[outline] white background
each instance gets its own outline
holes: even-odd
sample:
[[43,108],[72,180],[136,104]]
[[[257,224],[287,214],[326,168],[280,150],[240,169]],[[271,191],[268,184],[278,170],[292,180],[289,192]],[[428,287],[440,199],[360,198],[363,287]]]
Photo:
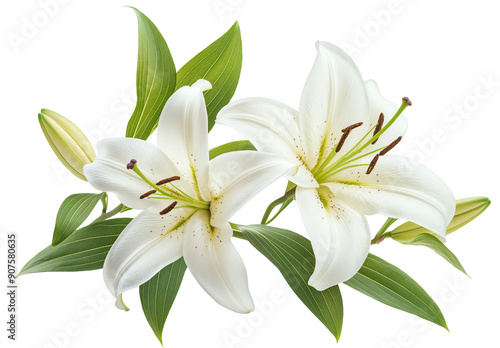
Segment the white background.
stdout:
[[[5,240],[8,232],[18,233],[18,261],[21,266],[50,243],[57,209],[64,198],[73,193],[94,191],[89,185],[62,170],[39,128],[37,114],[41,108],[53,109],[72,119],[95,141],[101,138],[122,136],[134,105],[137,28],[134,12],[123,5],[136,6],[154,21],[167,41],[178,68],[223,33],[238,19],[242,30],[244,57],[241,79],[235,98],[260,96],[278,99],[297,108],[302,88],[315,56],[314,42],[319,38],[347,48],[365,78],[376,79],[383,94],[396,103],[407,94],[415,104],[405,114],[411,123],[408,134],[394,152],[409,155],[427,165],[449,184],[457,198],[486,195],[494,201],[481,218],[449,237],[447,245],[456,253],[472,279],[466,277],[432,252],[421,247],[402,246],[390,240],[372,248],[372,252],[399,266],[416,280],[441,304],[451,332],[383,305],[343,285],[345,324],[339,343],[291,292],[277,270],[244,241],[235,241],[247,265],[252,294],[257,305],[275,300],[271,309],[250,317],[233,313],[221,307],[205,294],[188,272],[166,324],[164,342],[166,347],[311,347],[445,347],[496,346],[500,311],[498,265],[500,234],[498,230],[498,140],[500,88],[500,61],[498,9],[494,1],[432,1],[428,0],[324,1],[207,0],[191,1],[69,1],[3,1],[0,13],[1,190],[0,225],[0,284],[6,281]],[[101,271],[81,273],[48,273],[23,276],[19,279],[18,312],[18,342],[6,340],[7,297],[0,296],[0,345],[11,347],[160,347],[143,315],[137,290],[124,295],[131,312],[125,313],[115,309],[103,284]],[[232,221],[242,223],[258,223],[265,206],[283,190],[283,180],[255,199]],[[304,233],[295,205],[276,220],[276,225]],[[239,137],[233,131],[217,126],[211,135],[212,146]],[[384,219],[374,218],[373,231]],[[58,4],[48,8],[44,3]]]

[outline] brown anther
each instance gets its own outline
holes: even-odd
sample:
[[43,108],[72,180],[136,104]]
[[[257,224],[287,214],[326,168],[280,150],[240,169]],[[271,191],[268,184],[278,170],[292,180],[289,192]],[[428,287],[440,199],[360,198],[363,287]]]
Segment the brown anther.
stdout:
[[371,163],[370,163],[368,168],[366,174],[370,174],[373,170],[378,160],[379,156],[379,154],[378,154],[372,159]]
[[151,190],[147,192],[140,196],[140,199],[143,199],[157,192],[156,190]]
[[335,152],[338,153],[341,149],[345,142],[350,132],[350,130],[349,130],[345,132],[344,132],[335,149]]
[[392,149],[401,141],[402,137],[403,136],[400,136],[395,140],[393,142],[380,152],[381,157],[382,156],[389,152]]
[[173,181],[180,180],[180,177],[178,176],[173,176],[168,178],[158,181],[160,182],[155,183],[157,184],[155,185],[162,185]]
[[359,122],[357,123],[356,123],[345,128],[341,130],[343,133],[347,132],[361,126],[363,123],[364,122]]
[[175,201],[166,208],[159,213],[160,215],[164,215],[167,214],[174,209],[178,202],[176,201]]
[[[384,115],[382,112],[379,116],[378,122],[374,131],[373,135],[375,136],[382,128],[384,121]],[[372,144],[374,144],[378,141],[379,137],[372,142]]]

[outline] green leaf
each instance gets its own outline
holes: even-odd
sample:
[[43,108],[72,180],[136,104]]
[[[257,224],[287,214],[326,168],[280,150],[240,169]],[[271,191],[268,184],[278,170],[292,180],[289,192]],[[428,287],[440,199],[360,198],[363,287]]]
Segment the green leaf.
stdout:
[[427,233],[423,233],[418,235],[410,241],[405,242],[401,242],[402,244],[415,245],[425,246],[431,249],[441,256],[455,267],[462,272],[467,275],[466,271],[461,264],[458,259],[439,239],[432,235]]
[[149,324],[159,341],[163,344],[162,339],[162,334],[166,319],[172,306],[177,294],[187,267],[182,257],[180,259],[164,268],[147,282],[140,286],[139,290],[143,310]]
[[263,225],[253,225],[245,226],[237,225],[238,229],[251,244],[277,267],[295,293],[308,308],[327,328],[338,340],[340,337],[343,320],[343,306],[341,294],[338,285],[320,292],[308,285],[308,281],[314,269],[315,260],[310,241],[306,238],[291,231]]
[[68,272],[93,270],[102,268],[104,261],[109,250],[119,235],[132,219],[128,218],[117,218],[94,223],[77,230],[67,238],[55,247],[49,246],[40,252],[34,257],[24,266],[19,275],[32,273],[49,272]]
[[105,195],[105,193],[95,194],[84,193],[80,194],[73,194],[66,198],[61,205],[57,214],[55,226],[53,235],[52,246],[55,246],[60,243],[69,236],[85,221],[101,198]]
[[165,40],[157,28],[150,19],[137,9],[130,7],[135,11],[138,21],[139,40],[138,47],[138,57],[136,83],[137,93],[137,102],[136,107],[127,125],[126,136],[146,140],[155,129],[164,106],[166,102],[175,90],[176,80],[176,69],[171,55],[169,49]]
[[187,85],[191,85],[199,79],[204,79],[208,81],[212,84],[212,89],[204,92],[208,115],[208,131],[210,131],[214,125],[217,114],[224,106],[228,104],[234,94],[239,80],[242,62],[242,47],[240,29],[237,21],[226,33],[198,54],[181,68],[177,74],[177,84],[176,89]]
[[225,153],[236,151],[240,151],[249,150],[256,151],[256,149],[251,142],[247,140],[242,140],[244,141],[236,141],[227,143],[214,148],[209,151],[209,155],[210,159],[211,160]]
[[445,320],[438,306],[428,294],[414,280],[401,270],[393,265],[370,253],[362,267],[356,275],[344,283],[356,290],[374,299],[394,308],[416,315],[424,319],[437,324],[448,330]]

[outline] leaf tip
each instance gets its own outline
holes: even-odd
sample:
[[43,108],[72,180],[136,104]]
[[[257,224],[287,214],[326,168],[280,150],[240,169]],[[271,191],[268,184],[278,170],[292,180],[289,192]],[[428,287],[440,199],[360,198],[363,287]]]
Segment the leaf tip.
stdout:
[[22,275],[27,273],[25,271],[26,264],[25,267],[23,267],[19,273],[15,276],[15,280],[16,279]]
[[445,319],[443,315],[441,313],[441,317],[439,322],[436,321],[435,323],[442,327],[448,331],[449,334],[450,332],[450,331]]
[[162,338],[162,333],[160,332],[155,332],[155,335],[159,341],[162,346],[163,348],[164,346],[164,344]]
[[446,323],[447,322],[444,322],[444,326],[443,326],[448,332],[449,334],[450,332],[450,331]]

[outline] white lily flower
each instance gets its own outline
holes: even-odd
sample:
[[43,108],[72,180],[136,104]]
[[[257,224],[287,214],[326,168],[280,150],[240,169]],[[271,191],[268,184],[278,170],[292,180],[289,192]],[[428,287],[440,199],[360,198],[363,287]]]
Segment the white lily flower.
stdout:
[[208,81],[200,80],[190,87],[182,87],[170,97],[161,115],[158,127],[158,147],[146,141],[131,138],[105,139],[97,143],[98,157],[94,162],[84,167],[85,176],[96,189],[115,193],[123,204],[129,207],[143,210],[123,231],[110,249],[103,267],[105,283],[117,299],[117,307],[126,309],[121,299],[121,294],[146,282],[164,267],[183,256],[189,269],[197,281],[215,301],[233,311],[243,313],[252,311],[254,306],[248,287],[246,268],[231,241],[232,231],[228,219],[253,196],[294,166],[272,154],[265,154],[254,151],[243,151],[223,154],[209,162],[207,124],[207,115],[203,91],[212,87]]
[[320,41],[317,45],[317,56],[304,88],[298,111],[277,101],[260,98],[248,98],[231,103],[218,114],[217,122],[234,128],[248,138],[258,150],[282,155],[298,167],[296,173],[286,177],[297,185],[295,197],[306,229],[310,237],[316,259],[315,269],[308,283],[320,291],[345,281],[355,275],[366,259],[370,246],[370,232],[365,216],[378,213],[391,217],[412,221],[438,234],[444,238],[446,234],[446,227],[454,215],[455,200],[448,187],[434,174],[424,166],[408,158],[386,155],[401,139],[407,128],[407,121],[400,114],[410,102],[405,97],[401,109],[382,97],[375,82],[371,80],[364,82],[354,62],[339,47]]

